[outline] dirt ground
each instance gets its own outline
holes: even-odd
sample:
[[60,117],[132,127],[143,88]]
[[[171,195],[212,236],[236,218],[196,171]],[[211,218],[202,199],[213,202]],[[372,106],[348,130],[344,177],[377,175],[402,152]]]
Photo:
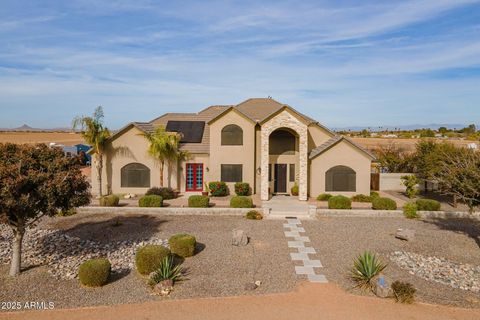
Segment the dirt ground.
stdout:
[[[424,280],[401,269],[394,263],[389,260],[388,255],[394,251],[405,251],[430,256],[442,257],[454,262],[465,264],[480,265],[480,221],[473,219],[446,219],[414,220],[402,218],[384,217],[363,217],[340,217],[330,218],[324,217],[317,220],[303,221],[302,224],[310,238],[313,246],[319,252],[318,257],[322,262],[327,279],[342,286],[346,290],[361,294],[365,294],[357,290],[352,290],[354,284],[347,275],[352,266],[353,259],[364,251],[369,250],[378,254],[381,259],[389,264],[384,272],[387,279],[390,279],[390,283],[396,280],[411,282],[417,290],[417,300],[423,302],[464,307],[480,308],[480,294],[453,288],[449,286]],[[406,228],[415,230],[415,240],[406,242],[395,238],[395,231],[400,228]]]
[[[387,138],[371,138],[351,137],[350,139],[360,145],[369,150],[374,150],[380,146],[384,146],[395,145],[396,147],[410,151],[414,151],[416,144],[422,139],[417,139]],[[478,144],[478,141],[460,140],[456,140],[434,139],[438,142],[442,142],[446,141],[458,146],[465,146],[470,143],[475,142]]]
[[84,142],[83,138],[78,133],[60,132],[0,132],[0,143],[5,143],[7,142],[21,144],[28,144],[43,143],[48,144],[52,142],[59,144],[63,144],[69,146],[79,144]]
[[0,314],[0,319],[16,320],[21,319],[50,320],[82,320],[86,319],[93,320],[172,319],[245,320],[243,319],[266,320],[315,319],[328,320],[438,320],[478,320],[480,316],[480,309],[464,309],[416,303],[412,305],[399,304],[389,300],[351,295],[334,284],[320,284],[302,283],[296,291],[286,293],[257,296],[247,295],[227,298],[196,299],[147,302],[148,303],[120,305],[113,307],[102,307],[78,309],[62,309],[43,311],[35,311]]
[[[283,231],[283,221],[257,221],[247,220],[242,217],[188,216],[153,216],[131,215],[121,217],[118,226],[116,216],[112,214],[91,215],[79,214],[68,217],[47,219],[39,224],[41,228],[62,229],[69,235],[106,244],[116,241],[146,239],[152,237],[167,239],[172,235],[178,233],[188,233],[196,236],[198,243],[196,256],[185,259],[182,265],[188,272],[186,280],[176,284],[174,290],[167,299],[177,299],[242,295],[251,293],[245,289],[245,284],[262,280],[262,285],[252,293],[262,294],[292,291],[298,284]],[[89,306],[135,303],[162,299],[151,295],[151,291],[142,277],[134,270],[127,274],[116,275],[109,284],[101,288],[89,289],[81,287],[77,280],[56,280],[47,273],[46,267],[28,267],[19,277],[12,279],[7,276],[8,265],[0,265],[0,301],[53,301],[57,308],[71,308]],[[236,228],[244,230],[250,238],[250,245],[243,247],[231,246],[232,230]]]

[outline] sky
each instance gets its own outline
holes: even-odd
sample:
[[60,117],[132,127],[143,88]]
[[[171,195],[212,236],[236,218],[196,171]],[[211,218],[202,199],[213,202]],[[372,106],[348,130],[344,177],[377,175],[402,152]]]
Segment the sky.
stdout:
[[480,123],[480,0],[380,1],[238,1],[68,0],[1,0],[0,8],[0,127],[16,127],[25,123],[35,128],[69,127],[74,116],[91,114],[99,104],[104,107],[106,124],[114,130],[132,121],[148,121],[166,112],[196,112],[210,105],[237,104],[251,97],[271,97],[291,106],[330,127],[396,125],[442,123]]

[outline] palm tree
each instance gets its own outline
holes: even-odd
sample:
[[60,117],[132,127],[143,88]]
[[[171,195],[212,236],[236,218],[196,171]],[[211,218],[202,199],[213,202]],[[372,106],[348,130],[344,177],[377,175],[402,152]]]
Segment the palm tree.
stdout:
[[95,110],[92,116],[78,116],[74,118],[72,126],[74,130],[79,127],[82,129],[81,134],[87,144],[91,145],[95,161],[95,165],[97,172],[97,179],[99,194],[100,198],[103,196],[102,185],[103,156],[107,139],[111,136],[109,129],[105,127],[103,122],[104,116],[103,108],[99,105]]
[[154,158],[160,162],[160,187],[163,187],[164,175],[165,162],[170,166],[177,161],[186,159],[188,156],[188,152],[180,150],[180,144],[181,136],[179,133],[171,132],[167,132],[163,126],[158,126],[154,132],[147,132],[140,134],[147,139],[150,144],[148,152]]

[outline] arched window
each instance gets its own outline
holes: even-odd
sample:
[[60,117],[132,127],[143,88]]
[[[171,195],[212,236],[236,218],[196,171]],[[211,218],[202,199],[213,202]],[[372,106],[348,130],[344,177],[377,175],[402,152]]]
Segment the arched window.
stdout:
[[340,166],[336,166],[329,169],[326,173],[326,181],[325,179],[326,184],[325,191],[343,191],[356,192],[356,172],[350,168],[346,166]]
[[121,170],[121,187],[146,188],[150,187],[150,169],[144,165],[139,163],[131,163],[124,166]]
[[269,155],[294,155],[296,150],[296,138],[290,131],[279,129],[272,132],[269,138]]
[[243,145],[243,130],[238,126],[233,124],[225,126],[222,130],[221,135],[221,145]]

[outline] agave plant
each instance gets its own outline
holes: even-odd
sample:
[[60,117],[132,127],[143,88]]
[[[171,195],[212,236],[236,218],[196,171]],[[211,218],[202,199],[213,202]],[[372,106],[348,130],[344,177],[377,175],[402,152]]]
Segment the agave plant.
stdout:
[[152,285],[157,284],[165,280],[170,280],[173,282],[175,282],[183,280],[183,274],[184,276],[183,268],[179,265],[175,265],[172,257],[167,255],[161,263],[158,269],[151,274],[150,278],[150,282]]
[[354,261],[354,265],[351,271],[351,278],[357,283],[357,287],[364,289],[373,289],[374,284],[373,279],[381,273],[387,266],[377,259],[376,255],[369,251],[365,251],[365,252],[357,257]]

